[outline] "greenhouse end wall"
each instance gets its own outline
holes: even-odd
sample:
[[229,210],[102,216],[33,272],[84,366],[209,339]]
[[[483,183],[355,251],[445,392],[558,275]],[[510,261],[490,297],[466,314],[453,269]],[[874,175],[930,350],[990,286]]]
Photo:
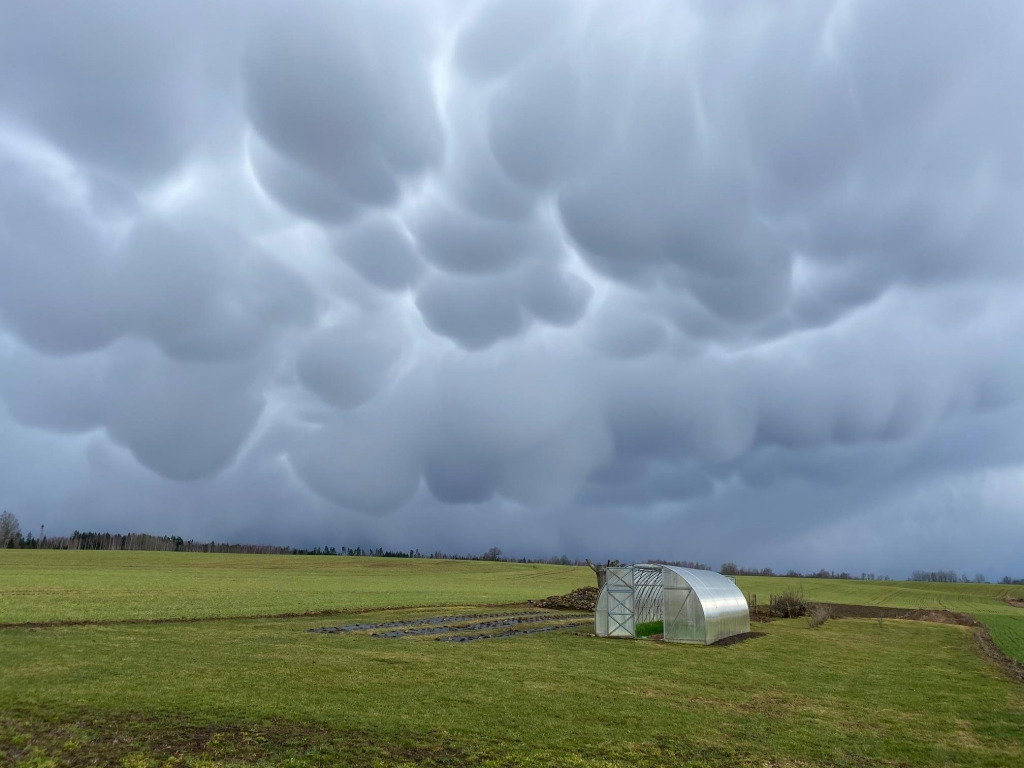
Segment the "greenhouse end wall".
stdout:
[[731,636],[750,632],[749,607],[741,591],[730,579],[715,572],[664,566],[663,573],[665,596],[665,640],[709,644]]

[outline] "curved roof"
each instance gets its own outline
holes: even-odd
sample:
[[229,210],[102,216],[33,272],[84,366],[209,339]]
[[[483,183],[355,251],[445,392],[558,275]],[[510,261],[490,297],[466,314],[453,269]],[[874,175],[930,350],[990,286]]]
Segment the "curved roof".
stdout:
[[[733,581],[717,572],[691,569],[682,567],[665,565],[664,568],[673,572],[680,576],[690,585],[705,607],[712,603],[724,599],[727,604],[740,607],[746,612],[747,604],[741,591]],[[738,603],[734,602],[737,597]]]
[[746,602],[735,582],[719,573],[707,570],[699,570],[676,566],[660,564],[637,563],[634,567],[638,568],[653,569],[660,568],[674,572],[688,583],[703,603],[714,599],[720,595],[738,595],[743,602],[743,606],[746,607]]

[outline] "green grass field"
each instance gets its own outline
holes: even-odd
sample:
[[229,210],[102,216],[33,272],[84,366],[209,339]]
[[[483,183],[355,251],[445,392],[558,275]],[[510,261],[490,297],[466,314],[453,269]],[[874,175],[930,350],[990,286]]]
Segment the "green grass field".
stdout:
[[1005,596],[1024,598],[1024,585],[1007,586],[990,584],[843,580],[740,576],[736,581],[746,595],[759,594],[766,598],[770,594],[778,594],[787,589],[799,590],[807,599],[827,602],[907,608],[945,609],[966,612],[1010,607],[1003,601]]
[[[542,597],[592,582],[590,570],[527,565],[312,557],[229,556],[141,553],[0,552],[0,622],[91,621],[101,625],[0,628],[0,765],[22,768],[65,765],[180,766],[284,765],[289,766],[377,765],[590,766],[1015,766],[1024,764],[1024,688],[977,651],[971,628],[911,621],[836,619],[813,631],[802,618],[754,626],[765,635],[727,647],[680,646],[649,641],[603,640],[568,631],[457,644],[420,637],[381,640],[362,633],[323,636],[306,630],[325,625],[437,615],[465,607]],[[903,601],[920,592],[921,603],[896,607],[942,607],[926,601],[962,599],[953,609],[990,611],[992,629],[1019,639],[1021,622],[994,586],[952,585],[945,591],[888,583],[807,582],[807,597],[834,602]],[[358,616],[256,618],[158,623],[116,623],[124,619],[240,617],[327,610],[360,610]],[[792,580],[739,580],[746,593],[780,593]],[[425,605],[422,609],[364,612],[368,607]]]
[[506,603],[564,593],[594,580],[589,568],[470,561],[310,556],[234,555],[151,552],[98,552],[31,550],[0,550],[0,624],[25,622],[263,616],[373,607]]
[[776,577],[738,577],[737,583],[748,597],[748,603],[755,594],[764,602],[770,594],[780,594],[787,590],[795,590],[811,601],[904,608],[919,608],[956,611],[969,614],[985,624],[990,630],[994,640],[1004,652],[1024,662],[1024,609],[1009,605],[1004,597],[1024,598],[1024,586],[1014,585],[926,583],[922,582],[896,582],[814,579],[795,579]]
[[[480,562],[295,556],[251,556],[145,552],[65,552],[16,550],[0,552],[0,623],[261,616],[378,607],[505,603],[562,593],[593,582],[590,569]],[[1007,595],[1024,598],[1024,586],[850,581],[769,577],[739,577],[738,584],[749,597],[757,594],[762,601],[791,588],[802,592],[808,600],[905,608],[934,608],[970,613],[990,627],[993,637],[1004,651],[1024,662],[1024,610],[1009,606],[1002,598]]]

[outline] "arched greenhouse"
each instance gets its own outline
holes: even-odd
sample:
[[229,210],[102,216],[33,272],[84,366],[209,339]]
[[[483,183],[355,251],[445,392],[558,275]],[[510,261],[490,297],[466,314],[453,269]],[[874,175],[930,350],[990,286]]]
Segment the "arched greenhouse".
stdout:
[[659,564],[639,564],[625,567],[607,567],[606,581],[599,594],[595,612],[595,632],[600,637],[636,637],[636,626],[648,622],[662,622],[664,641],[703,644],[710,644],[725,638],[750,631],[749,610],[745,597],[732,580],[718,573]]

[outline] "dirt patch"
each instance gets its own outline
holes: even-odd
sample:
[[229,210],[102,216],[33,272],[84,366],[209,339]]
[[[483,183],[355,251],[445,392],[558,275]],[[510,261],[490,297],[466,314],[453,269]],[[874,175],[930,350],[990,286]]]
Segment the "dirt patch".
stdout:
[[395,737],[356,729],[338,729],[281,720],[245,724],[225,723],[195,723],[176,715],[153,717],[82,712],[57,717],[29,710],[0,713],[0,765],[18,765],[22,761],[79,768],[98,765],[141,765],[162,764],[171,757],[177,760],[234,764],[277,764],[315,753],[328,765],[376,766],[387,764],[442,766],[480,764],[482,756],[455,743],[445,733],[433,732]]
[[41,622],[16,622],[0,623],[0,629],[42,629],[68,627],[174,624],[185,623],[199,623],[223,621],[242,621],[247,620],[308,618],[367,614],[372,613],[407,610],[419,610],[433,606],[415,605],[411,606],[395,606],[354,609],[329,609],[296,613],[193,617],[175,617],[140,619],[74,620],[61,620]]
[[[436,641],[460,643],[479,640],[505,638],[579,627],[592,621],[590,615],[579,613],[558,613],[534,610],[515,613],[488,613],[426,617],[377,623],[367,623],[330,627],[310,628],[308,632],[323,634],[365,633],[368,637],[391,639],[435,635]],[[522,626],[541,624],[546,626]]]
[[1009,596],[1005,596],[1004,601],[1011,606],[1017,608],[1024,609],[1024,598],[1014,598]]
[[[300,612],[219,616],[143,618],[125,619],[61,620],[38,622],[0,622],[0,630],[9,629],[43,629],[67,627],[155,625],[160,624],[181,624],[230,621],[311,618],[341,616],[350,616],[401,611],[419,611],[449,608],[445,605],[422,605],[413,605],[328,609]],[[523,603],[489,603],[474,606],[478,608],[496,608],[515,609],[523,606]]]
[[[310,628],[308,632],[322,634],[366,633],[370,637],[391,639],[433,635],[459,635],[454,637],[437,637],[436,640],[462,642],[544,632],[590,623],[592,619],[589,615],[546,612],[532,610],[527,612],[476,614],[441,616],[373,623],[356,624],[332,627]],[[520,625],[548,624],[559,622],[556,626],[533,627],[523,630]]]
[[754,632],[750,632],[734,635],[721,639],[711,644],[713,646],[728,646],[765,636],[768,633],[760,632]]
[[[0,710],[0,766],[48,766],[52,768],[92,768],[96,766],[122,766],[129,768],[188,766],[349,766],[363,768],[397,765],[448,768],[459,766],[531,766],[555,768],[566,765],[722,766],[763,765],[795,767],[809,764],[787,760],[766,762],[761,750],[750,744],[723,747],[705,742],[697,736],[661,734],[640,742],[620,738],[616,742],[582,743],[573,748],[548,748],[528,742],[491,737],[453,736],[444,730],[414,730],[386,731],[302,723],[279,719],[242,723],[202,720],[169,713],[154,715],[111,713],[85,709],[59,710],[25,707]],[[667,694],[678,699],[677,690]]]
[[528,601],[529,605],[541,608],[594,612],[599,590],[595,587],[585,587],[573,591],[565,595],[553,596],[535,601]]
[[486,633],[446,636],[435,638],[438,642],[449,642],[462,643],[481,640],[507,638],[515,636],[542,633],[578,627],[582,624],[589,623],[589,621],[577,621],[568,623],[527,629],[512,629],[497,633]]
[[820,605],[828,608],[831,612],[831,618],[835,619],[848,618],[871,618],[911,620],[958,625],[972,627],[981,627],[980,623],[968,614],[943,610],[893,608],[889,607],[855,605],[828,603],[812,604],[812,606]]
[[423,617],[412,619],[398,620],[376,623],[369,623],[313,628],[307,631],[315,633],[332,634],[379,629],[400,629],[430,625],[437,625],[452,622],[466,622],[478,620],[500,618],[500,619],[521,618],[528,616],[552,615],[533,611],[528,614],[518,613],[482,613],[428,617]]
[[974,631],[975,643],[982,655],[994,662],[1012,679],[1024,685],[1024,664],[1009,656],[1000,649],[992,639],[989,630],[983,626]]

